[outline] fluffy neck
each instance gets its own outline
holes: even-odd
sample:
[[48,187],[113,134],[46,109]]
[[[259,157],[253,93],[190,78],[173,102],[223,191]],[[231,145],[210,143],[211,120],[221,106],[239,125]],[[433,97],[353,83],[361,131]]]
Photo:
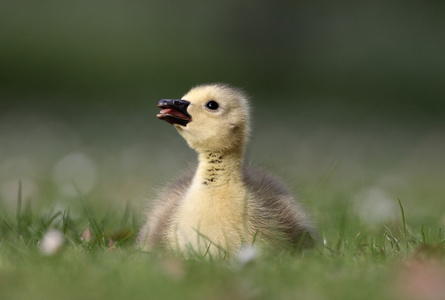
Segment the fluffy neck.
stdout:
[[242,183],[243,151],[235,151],[225,152],[205,150],[198,154],[199,163],[196,175],[195,176],[194,184],[198,184],[206,188],[213,189],[221,187],[238,186]]

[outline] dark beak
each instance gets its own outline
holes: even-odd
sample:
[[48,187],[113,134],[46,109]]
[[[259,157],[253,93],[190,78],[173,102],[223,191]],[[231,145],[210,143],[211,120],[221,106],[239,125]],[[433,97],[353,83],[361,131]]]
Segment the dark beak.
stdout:
[[187,108],[191,102],[185,100],[167,99],[163,99],[158,102],[157,107],[162,108],[160,112],[157,116],[159,119],[164,120],[172,124],[176,124],[180,125],[185,126],[191,121],[191,116],[187,113]]

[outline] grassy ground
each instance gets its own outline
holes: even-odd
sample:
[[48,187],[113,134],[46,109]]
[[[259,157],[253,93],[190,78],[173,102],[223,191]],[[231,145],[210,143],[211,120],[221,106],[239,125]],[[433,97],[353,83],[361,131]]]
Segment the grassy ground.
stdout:
[[[0,251],[0,298],[5,299],[81,299],[141,299],[145,298],[156,299],[178,298],[183,299],[276,299],[342,299],[346,298],[375,299],[406,299],[407,295],[414,297],[408,299],[441,299],[434,296],[443,292],[445,253],[444,240],[440,229],[417,229],[412,231],[402,226],[383,227],[373,231],[362,228],[356,223],[351,224],[349,229],[339,237],[326,236],[326,230],[322,229],[320,233],[326,238],[325,245],[296,257],[286,254],[272,256],[267,253],[258,254],[248,263],[237,257],[227,261],[206,261],[198,256],[188,261],[157,253],[143,253],[134,248],[133,235],[136,229],[125,216],[109,216],[103,219],[97,217],[88,209],[76,220],[69,216],[69,211],[55,211],[35,214],[24,206],[15,217],[2,219],[1,227],[2,239]],[[41,236],[51,228],[56,228],[63,233],[65,240],[63,248],[51,255],[42,254]],[[86,237],[82,232],[86,225],[90,227],[91,238]],[[432,293],[433,297],[423,298],[424,293]],[[434,280],[442,282],[438,286]],[[114,219],[121,221],[115,224]],[[351,222],[345,218],[343,222]]]
[[[443,299],[445,278],[444,196],[443,127],[430,123],[420,126],[406,126],[402,123],[360,118],[344,112],[337,116],[309,113],[310,109],[284,119],[279,109],[271,111],[259,106],[256,111],[255,133],[248,151],[250,160],[272,170],[283,178],[312,214],[324,244],[298,256],[257,253],[247,263],[241,256],[224,261],[208,261],[199,257],[185,260],[165,254],[140,252],[134,245],[134,238],[141,223],[145,196],[193,160],[194,154],[168,124],[147,121],[147,113],[152,118],[155,109],[143,113],[121,111],[98,116],[93,109],[83,113],[82,118],[48,113],[11,110],[2,117],[0,136],[2,142],[0,168],[1,190],[0,223],[0,299],[169,299]],[[50,255],[42,253],[44,234],[55,229],[62,233],[64,242],[62,247]]]

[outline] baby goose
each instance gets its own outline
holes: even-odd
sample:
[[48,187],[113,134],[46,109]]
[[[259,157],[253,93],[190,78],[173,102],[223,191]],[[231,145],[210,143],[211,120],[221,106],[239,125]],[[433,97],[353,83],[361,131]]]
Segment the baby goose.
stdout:
[[246,95],[239,89],[223,84],[210,84],[193,87],[181,100],[160,100],[157,105],[162,109],[157,117],[172,124],[198,154],[199,165],[194,173],[187,175],[170,185],[158,199],[148,216],[146,223],[141,230],[138,239],[143,249],[148,250],[158,246],[175,250],[186,255],[191,252],[211,256],[225,256],[235,253],[242,245],[254,242],[275,249],[285,247],[292,249],[312,246],[317,233],[308,221],[303,211],[279,181],[263,171],[246,166],[243,162],[244,151],[250,130],[249,121],[249,106]]

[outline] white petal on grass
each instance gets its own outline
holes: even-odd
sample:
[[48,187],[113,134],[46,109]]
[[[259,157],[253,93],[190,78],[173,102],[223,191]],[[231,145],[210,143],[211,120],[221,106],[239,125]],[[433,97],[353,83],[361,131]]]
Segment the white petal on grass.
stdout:
[[54,181],[59,185],[59,190],[63,195],[71,197],[78,196],[78,192],[75,187],[76,186],[80,188],[83,192],[87,193],[95,186],[97,175],[97,168],[95,162],[87,155],[83,153],[72,153],[65,156],[58,162],[53,171],[53,175]]
[[62,233],[60,231],[56,230],[49,230],[49,231],[45,233],[45,234],[40,242],[40,248],[43,254],[47,255],[51,255],[55,254],[60,251],[63,245],[64,241],[64,237]]
[[92,240],[91,232],[88,226],[81,234],[80,239],[84,241],[89,242]]
[[237,254],[236,258],[240,266],[243,266],[253,261],[258,257],[259,253],[258,248],[252,245],[248,245],[241,248]]
[[371,187],[363,190],[357,194],[354,200],[357,213],[361,216],[364,221],[370,224],[379,224],[395,219],[397,215],[397,202],[396,198],[392,196],[385,190],[379,187]]

